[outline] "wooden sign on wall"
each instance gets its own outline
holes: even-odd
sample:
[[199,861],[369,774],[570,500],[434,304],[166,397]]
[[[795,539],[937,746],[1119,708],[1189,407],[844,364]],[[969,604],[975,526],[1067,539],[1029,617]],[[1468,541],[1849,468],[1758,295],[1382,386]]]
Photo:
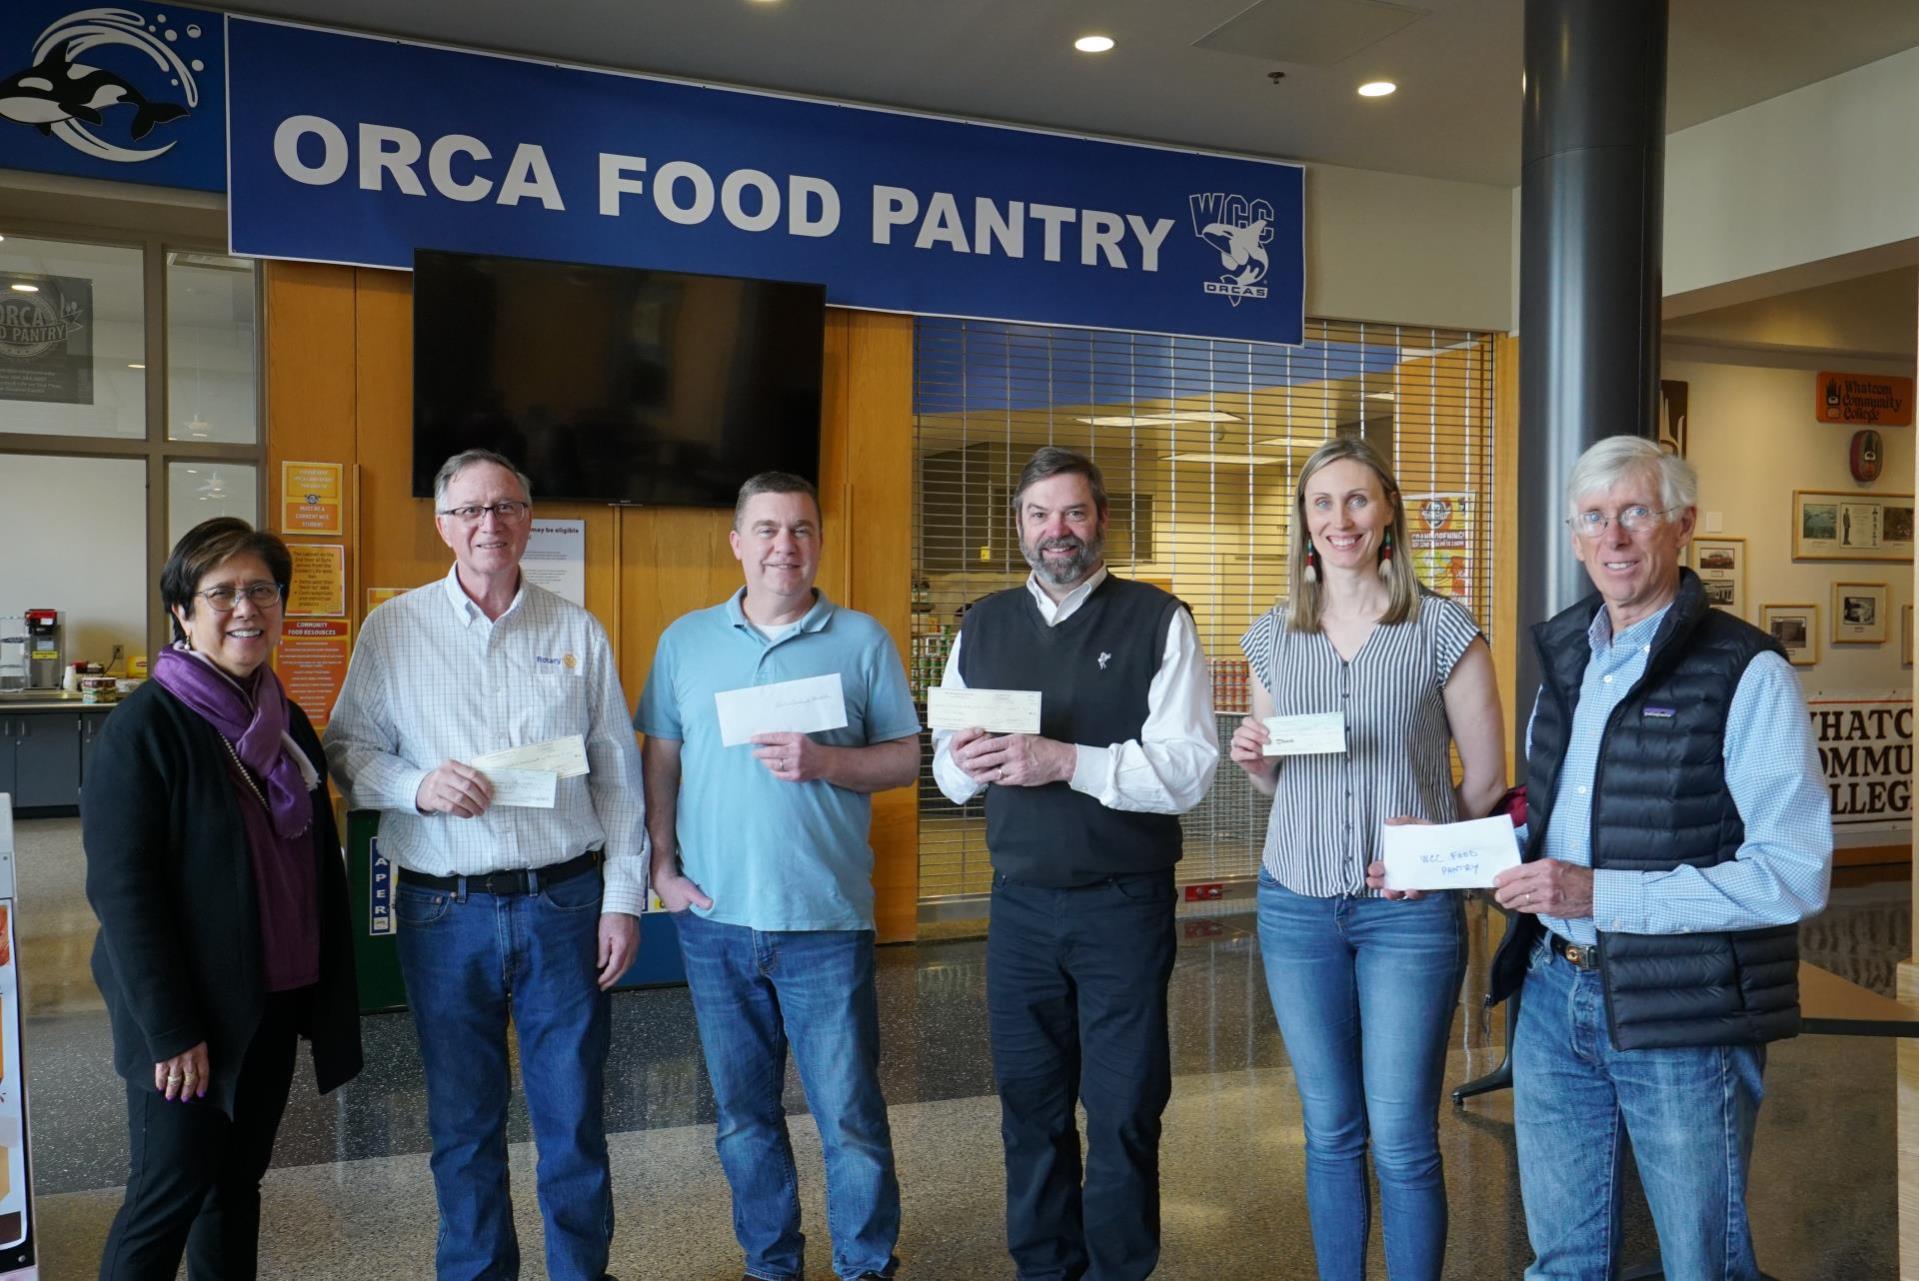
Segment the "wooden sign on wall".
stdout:
[[1819,422],[1875,426],[1907,426],[1913,423],[1914,380],[1910,377],[1820,371],[1816,381],[1816,417]]

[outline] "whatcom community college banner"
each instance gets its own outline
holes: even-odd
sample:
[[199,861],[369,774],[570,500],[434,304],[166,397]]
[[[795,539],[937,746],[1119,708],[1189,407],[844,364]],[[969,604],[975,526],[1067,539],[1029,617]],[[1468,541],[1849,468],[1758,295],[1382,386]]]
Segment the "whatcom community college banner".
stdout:
[[1813,692],[1806,701],[1832,806],[1834,831],[1881,832],[1909,830],[1912,815],[1913,701],[1910,689],[1856,692]]
[[672,82],[233,17],[228,20],[229,198],[232,249],[248,255],[406,268],[426,248],[824,283],[830,304],[870,309],[1297,343],[1303,330],[1303,172],[1299,167]]

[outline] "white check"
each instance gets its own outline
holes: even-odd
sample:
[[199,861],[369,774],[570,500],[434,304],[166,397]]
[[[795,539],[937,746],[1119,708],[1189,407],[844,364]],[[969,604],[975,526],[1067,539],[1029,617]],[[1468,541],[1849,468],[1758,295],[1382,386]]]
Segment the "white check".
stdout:
[[928,727],[937,730],[960,730],[979,728],[994,734],[1040,734],[1041,696],[1040,691],[934,687],[927,690]]
[[1382,858],[1386,868],[1386,887],[1395,890],[1434,890],[1490,887],[1497,872],[1520,865],[1520,856],[1511,820],[1503,815],[1442,825],[1400,825],[1383,827]]
[[494,769],[512,769],[550,772],[559,778],[571,778],[589,774],[589,768],[584,739],[581,734],[518,747],[505,749],[474,758],[466,763],[490,776]]
[[1344,754],[1347,750],[1345,718],[1343,712],[1267,717],[1265,723],[1270,736],[1262,754],[1269,756],[1328,754]]
[[793,732],[804,733],[844,728],[848,723],[841,676],[837,673],[715,693],[715,699],[723,746],[745,746],[757,734]]
[[558,776],[551,771],[518,769],[498,766],[482,771],[493,788],[492,805],[552,809],[555,805]]

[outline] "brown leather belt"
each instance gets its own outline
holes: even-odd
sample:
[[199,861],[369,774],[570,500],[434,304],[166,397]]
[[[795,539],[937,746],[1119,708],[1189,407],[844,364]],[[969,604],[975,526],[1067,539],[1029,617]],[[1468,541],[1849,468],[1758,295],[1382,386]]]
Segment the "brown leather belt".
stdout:
[[593,849],[570,860],[538,869],[503,870],[464,876],[438,876],[398,868],[398,879],[402,884],[454,893],[460,892],[463,882],[466,893],[483,893],[498,896],[536,894],[542,887],[559,884],[595,870],[603,859],[602,849]]
[[1550,933],[1551,945],[1554,952],[1579,969],[1593,971],[1600,967],[1597,945],[1582,945],[1571,943],[1556,933]]

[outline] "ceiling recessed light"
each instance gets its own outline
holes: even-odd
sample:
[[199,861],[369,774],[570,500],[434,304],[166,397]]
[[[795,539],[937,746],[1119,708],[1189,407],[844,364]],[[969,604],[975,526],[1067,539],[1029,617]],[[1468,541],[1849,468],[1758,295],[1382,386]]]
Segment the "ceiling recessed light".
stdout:
[[1101,427],[1128,427],[1170,425],[1187,422],[1231,422],[1240,421],[1234,415],[1220,411],[1168,411],[1160,414],[1131,415],[1109,415],[1089,417],[1078,417],[1075,421]]
[[1109,51],[1115,47],[1115,41],[1110,36],[1102,35],[1087,35],[1079,38],[1074,42],[1074,46],[1078,51],[1086,53],[1101,53]]
[[144,363],[129,363],[127,367],[134,370],[144,370],[146,367]]
[[1366,398],[1371,400],[1388,401],[1394,401],[1396,397],[1395,393],[1389,392],[1367,393]]
[[1381,80],[1368,82],[1359,86],[1357,91],[1360,96],[1372,98],[1388,96],[1395,92],[1397,87],[1394,82]]
[[10,287],[13,291],[25,293],[35,293],[39,291],[39,287],[35,285],[23,283],[13,283]]

